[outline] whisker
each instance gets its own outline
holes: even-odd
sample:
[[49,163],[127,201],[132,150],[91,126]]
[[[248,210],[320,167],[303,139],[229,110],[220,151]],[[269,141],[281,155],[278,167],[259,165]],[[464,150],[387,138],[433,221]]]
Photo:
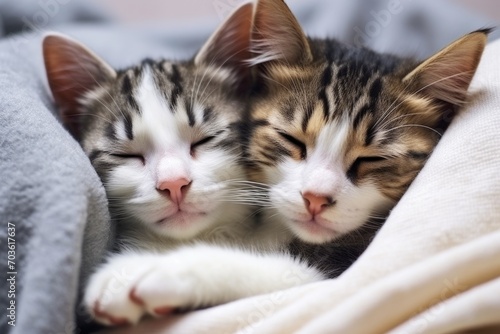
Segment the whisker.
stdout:
[[[430,87],[443,81],[455,78],[456,77],[462,75],[470,74],[473,71],[465,71],[453,75],[442,78],[431,83],[416,91],[414,94],[417,94]],[[394,107],[393,107],[397,102],[397,98],[391,105],[381,118],[375,123],[374,127],[376,127],[382,122],[386,120],[389,115],[401,105],[406,101],[402,101]],[[407,84],[404,89],[408,88],[409,84]],[[401,93],[399,97],[398,98],[403,94]]]
[[417,127],[427,129],[431,131],[436,133],[438,136],[442,137],[442,134],[440,133],[436,130],[430,127],[422,125],[416,124],[406,124],[408,125],[403,125],[395,127],[390,129],[384,130],[384,132],[388,132],[396,130],[400,128],[411,127]]

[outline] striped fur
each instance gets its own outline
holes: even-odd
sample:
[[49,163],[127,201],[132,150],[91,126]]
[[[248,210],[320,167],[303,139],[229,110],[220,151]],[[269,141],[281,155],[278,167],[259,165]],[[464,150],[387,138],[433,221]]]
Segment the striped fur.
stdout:
[[[293,15],[282,0],[258,0],[255,14],[254,39],[255,64],[261,79],[251,112],[252,134],[248,150],[251,179],[270,185],[270,200],[273,207],[268,213],[272,220],[279,219],[302,240],[314,243],[328,242],[360,227],[374,216],[385,216],[390,208],[401,198],[425,163],[459,106],[466,101],[468,88],[483,51],[488,31],[479,31],[466,36],[421,64],[412,59],[403,59],[343,44],[334,40],[306,38]],[[304,193],[312,193],[327,199],[328,208],[315,217],[308,212]]]
[[[244,61],[250,58],[250,43],[252,3],[239,8],[215,33],[192,61],[180,62],[144,60],[141,64],[119,71],[114,70],[84,46],[66,37],[55,35],[47,36],[44,41],[44,53],[49,82],[64,124],[81,144],[104,183],[112,215],[118,227],[116,249],[86,282],[83,301],[88,312],[101,324],[118,325],[136,323],[146,314],[157,316],[164,315],[175,309],[187,309],[220,304],[241,298],[285,289],[326,278],[317,269],[281,251],[291,235],[282,233],[283,227],[277,224],[257,224],[250,206],[266,196],[246,180],[243,161],[244,116],[247,110],[250,70]],[[162,189],[162,183],[186,181],[174,197],[170,189]],[[117,282],[117,273],[124,274]]]
[[[164,315],[173,310],[215,305],[254,295],[285,289],[339,274],[330,265],[343,270],[365,246],[365,242],[347,248],[310,245],[304,248],[301,241],[313,244],[326,243],[357,229],[375,215],[383,215],[398,200],[422,167],[458,106],[466,100],[466,92],[484,46],[486,32],[472,33],[422,64],[347,46],[332,40],[313,40],[306,37],[282,0],[258,0],[256,4],[245,4],[236,11],[211,38],[192,61],[178,62],[145,60],[142,64],[117,72],[78,42],[59,36],[48,36],[44,42],[44,52],[49,82],[64,123],[82,145],[105,184],[114,218],[119,222],[121,237],[126,239],[120,254],[110,256],[91,278],[85,292],[84,303],[90,313],[102,324],[114,325],[138,322],[144,314]],[[172,203],[158,188],[156,181],[174,176],[192,180],[180,214],[172,215]],[[327,209],[311,218],[305,207],[307,203],[304,192],[326,197]],[[265,224],[253,225],[246,205],[256,203],[274,207],[265,214]],[[289,253],[315,261],[313,268],[281,251],[291,240],[291,235],[277,223],[281,221],[301,240],[289,246]],[[238,188],[245,175],[243,157],[251,178],[268,186],[256,185],[248,195]],[[253,64],[258,83],[250,101],[243,93],[252,76],[247,64]],[[207,244],[190,244],[194,240],[211,242]],[[126,277],[117,280],[116,273],[126,273]]]

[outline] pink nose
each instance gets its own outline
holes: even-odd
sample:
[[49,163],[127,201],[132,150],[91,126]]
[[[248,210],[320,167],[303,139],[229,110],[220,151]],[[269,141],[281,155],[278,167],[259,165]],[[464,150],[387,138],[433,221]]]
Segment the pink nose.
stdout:
[[302,195],[307,209],[310,213],[314,216],[321,213],[326,208],[334,202],[327,196],[320,195],[309,192],[307,192]]
[[159,190],[167,192],[171,200],[178,205],[182,202],[191,182],[190,180],[183,178],[169,180],[161,182],[157,188]]

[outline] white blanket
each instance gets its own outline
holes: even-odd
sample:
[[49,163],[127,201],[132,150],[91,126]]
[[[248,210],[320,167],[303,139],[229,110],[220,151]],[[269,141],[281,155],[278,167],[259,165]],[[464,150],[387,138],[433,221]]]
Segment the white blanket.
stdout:
[[[192,20],[165,22],[161,25],[124,26],[117,22],[98,24],[106,15],[85,0],[0,0],[0,31],[11,37],[0,37],[0,226],[0,254],[7,254],[7,224],[16,225],[16,327],[8,326],[7,309],[0,318],[0,333],[19,334],[44,333],[86,333],[88,316],[78,304],[79,289],[113,242],[112,226],[109,221],[104,189],[89,161],[79,146],[54,118],[55,108],[45,83],[40,33],[13,35],[21,31],[53,29],[68,34],[81,41],[117,68],[135,64],[145,57],[157,58],[186,59],[194,54],[219,22]],[[330,310],[345,310],[343,301],[356,292],[372,301],[368,284],[416,261],[489,232],[487,218],[496,223],[493,203],[498,202],[498,184],[493,166],[498,157],[493,151],[498,147],[493,112],[480,106],[481,100],[488,109],[494,102],[494,95],[482,98],[453,126],[428,166],[408,195],[397,208],[378,240],[364,257],[340,279],[275,295],[246,300],[181,318],[166,331],[186,333],[200,332],[215,333],[234,332],[236,328],[248,328],[249,332],[285,332],[297,329]],[[365,40],[367,45],[378,50],[414,55],[427,56],[466,32],[497,24],[444,0],[401,0],[404,10],[383,20],[379,33]],[[394,0],[369,1],[365,0],[288,0],[307,32],[314,36],[333,36],[348,42],[356,42],[359,32],[375,22],[374,14],[386,11]],[[424,317],[449,324],[455,308],[439,306]],[[476,82],[476,87],[493,87],[493,65],[488,65]],[[7,293],[0,293],[0,306],[8,305],[11,300]],[[242,1],[216,0],[213,6],[223,3],[235,6]],[[383,326],[393,326],[403,322],[403,315]],[[0,272],[8,272],[8,261],[0,261]],[[0,291],[8,291],[10,284],[5,279],[0,284]],[[452,187],[453,196],[444,195],[445,187]],[[478,301],[474,309],[486,316]],[[425,211],[418,220],[414,219],[421,207]],[[466,317],[461,314],[457,317],[466,322]],[[486,295],[493,289],[485,286]],[[441,242],[445,235],[451,241]],[[165,328],[166,324],[159,322],[157,326]],[[499,29],[492,38],[500,36]],[[259,328],[258,319],[264,319]],[[70,21],[72,25],[59,24]]]
[[401,201],[392,212],[388,220],[369,248],[355,264],[337,279],[274,294],[256,297],[170,319],[144,323],[140,327],[117,331],[121,333],[298,333],[306,334],[313,333],[446,333],[497,326],[500,334],[500,41],[488,46],[471,89],[474,96],[471,102],[452,123],[425,167]]

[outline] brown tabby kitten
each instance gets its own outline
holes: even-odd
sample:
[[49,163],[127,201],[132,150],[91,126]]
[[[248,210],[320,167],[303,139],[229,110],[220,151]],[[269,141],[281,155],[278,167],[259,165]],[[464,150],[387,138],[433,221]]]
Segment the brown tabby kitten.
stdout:
[[349,46],[334,40],[307,38],[285,3],[280,0],[259,0],[254,15],[252,64],[256,66],[260,81],[259,90],[254,97],[251,115],[251,138],[248,150],[252,179],[268,185],[271,209],[267,210],[268,221],[280,220],[299,240],[318,245],[330,242],[363,226],[373,217],[385,216],[406,191],[427,160],[448,124],[468,98],[467,92],[480,60],[489,30],[476,31],[460,39],[424,62],[376,53],[367,49]]

